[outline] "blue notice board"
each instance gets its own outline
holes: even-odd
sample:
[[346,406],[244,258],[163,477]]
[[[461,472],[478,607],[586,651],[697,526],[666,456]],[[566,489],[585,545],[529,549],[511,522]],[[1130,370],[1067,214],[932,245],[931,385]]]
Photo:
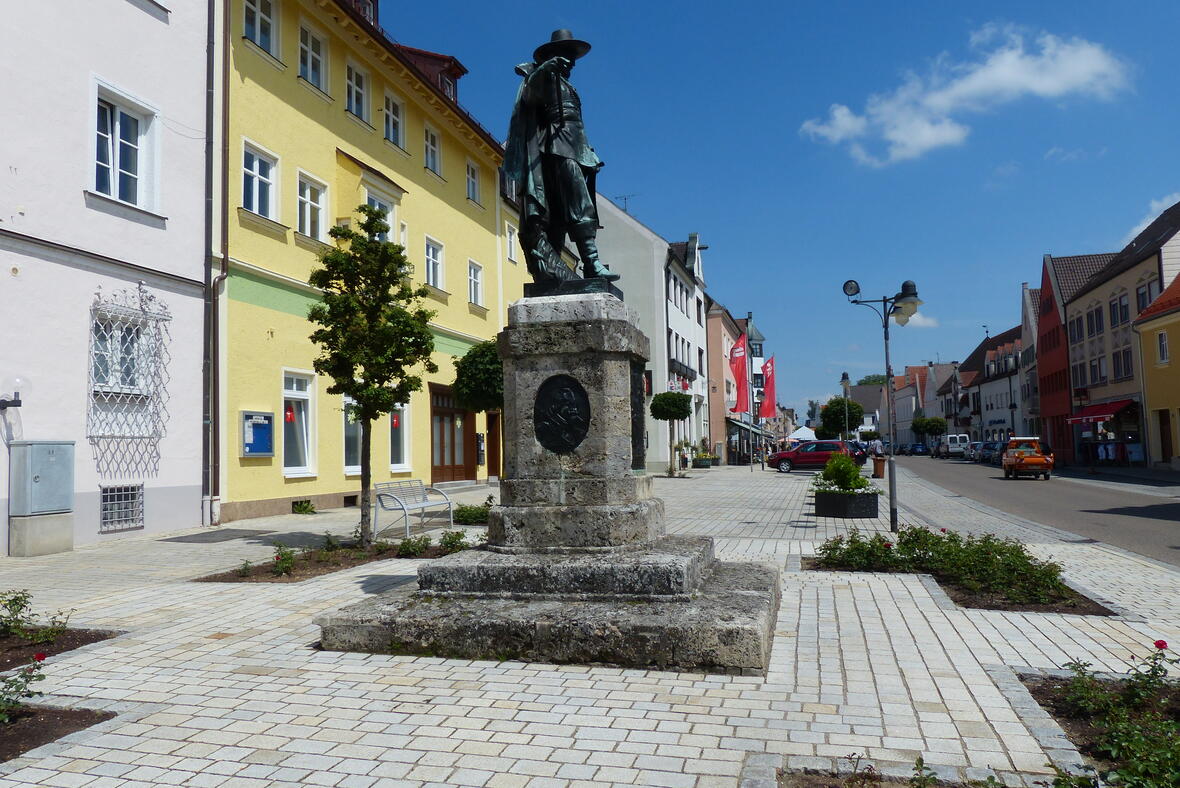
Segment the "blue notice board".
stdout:
[[241,457],[274,457],[274,412],[241,411],[241,439],[242,450]]

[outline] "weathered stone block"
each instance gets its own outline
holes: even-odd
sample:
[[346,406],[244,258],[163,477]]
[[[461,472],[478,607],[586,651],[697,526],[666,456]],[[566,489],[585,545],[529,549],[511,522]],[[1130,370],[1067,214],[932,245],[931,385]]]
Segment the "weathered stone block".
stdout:
[[536,595],[566,595],[570,597],[689,595],[697,589],[715,561],[712,540],[704,537],[666,537],[642,548],[623,549],[605,555],[601,553],[506,553],[483,550],[464,551],[424,564],[419,570],[419,588],[423,593],[492,594],[525,598]]
[[620,477],[563,477],[555,479],[522,478],[504,479],[500,481],[500,503],[507,506],[536,504],[545,505],[595,505],[636,503],[652,498],[652,477],[646,475],[638,476],[632,474]]
[[385,594],[318,618],[324,649],[423,655],[468,659],[503,659],[563,663],[602,663],[627,667],[748,674],[766,673],[780,594],[778,568],[763,564],[719,563],[698,592],[689,599],[616,600],[516,599],[497,597],[471,598],[433,595],[424,592],[394,600]]
[[596,547],[615,547],[650,541],[664,535],[664,509],[662,499],[652,498],[632,504],[549,506],[498,506],[491,509],[488,536],[490,544],[513,548]]

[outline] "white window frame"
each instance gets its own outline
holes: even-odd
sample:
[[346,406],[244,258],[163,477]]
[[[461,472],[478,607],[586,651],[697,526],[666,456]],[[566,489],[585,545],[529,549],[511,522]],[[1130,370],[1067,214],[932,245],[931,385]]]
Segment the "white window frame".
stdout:
[[[300,169],[297,178],[297,214],[296,231],[305,236],[323,242],[327,237],[327,231],[326,218],[328,214],[328,186],[322,181],[309,173]],[[304,184],[319,190],[319,198],[314,202],[305,198],[303,191]],[[308,232],[310,222],[310,213],[314,209],[317,213],[318,227],[315,233]]]
[[[396,407],[393,411],[399,414],[402,446],[402,455],[405,461],[401,463],[392,463],[392,453],[393,449],[392,432],[390,436],[390,462],[389,471],[394,472],[408,472],[412,470],[412,458],[411,453],[412,447],[410,414],[411,410],[408,404],[403,404]],[[392,412],[389,416],[389,426],[392,431]]]
[[[330,61],[327,38],[315,27],[304,21],[300,24],[299,43],[299,61],[298,68],[300,78],[321,91],[327,94],[329,83],[328,67]],[[310,79],[312,59],[318,60],[319,74],[319,81]],[[310,43],[313,39],[319,46],[319,54],[313,53]],[[305,58],[308,64],[307,69],[308,75],[304,76],[304,66]],[[304,44],[304,36],[305,32],[309,40],[308,44]]]
[[[144,384],[143,376],[150,375],[149,365],[154,361],[145,354],[149,351],[144,345],[143,331],[146,326],[143,321],[130,318],[121,314],[100,312],[95,315],[91,328],[91,352],[90,363],[93,367],[94,391],[105,393],[145,397],[151,395],[148,386]],[[118,334],[118,347],[101,347],[95,327],[100,322],[103,326],[103,334],[113,338]],[[105,362],[102,366],[106,371],[105,380],[101,380],[98,373],[100,357]],[[125,344],[121,337],[128,331],[133,332],[134,340]],[[132,376],[130,380],[124,378],[123,373],[130,370]]]
[[[273,57],[277,57],[279,51],[279,41],[278,37],[280,28],[278,17],[279,0],[243,0],[243,37]],[[246,23],[247,16],[252,10],[256,15],[256,20],[264,19],[269,27],[269,46],[264,45],[258,38],[254,38],[249,35],[249,29]],[[271,8],[269,14],[263,13],[262,9],[263,3]],[[261,26],[256,23],[256,32],[261,31]]]
[[[250,192],[253,200],[253,207],[247,206],[246,183],[243,179],[241,202],[242,207],[251,212],[277,222],[279,221],[279,208],[281,191],[279,177],[280,158],[270,151],[248,139],[244,139],[242,150],[242,170],[243,178],[248,171],[256,181]],[[270,162],[270,175],[268,180],[263,177],[255,171],[247,170],[245,158],[247,153]],[[263,181],[269,185],[268,200],[268,210],[265,214],[258,210],[258,194],[257,181]]]
[[428,125],[424,127],[424,167],[437,175],[442,176],[441,145],[441,138],[437,130]]
[[[150,211],[158,210],[159,204],[159,182],[158,177],[160,152],[158,119],[161,113],[155,106],[99,77],[94,75],[90,99],[90,118],[84,150],[88,159],[89,180],[87,188],[95,193],[123,204]],[[117,123],[112,124],[112,136],[107,147],[110,173],[109,191],[104,191],[99,187],[97,147],[99,107],[100,101],[138,121],[136,165],[136,200],[132,201],[121,199],[118,193],[119,152]]]
[[366,181],[363,185],[366,192],[366,204],[378,207],[388,206],[385,219],[391,231],[378,238],[383,241],[388,241],[395,224],[395,219],[399,203],[398,198]]
[[[282,413],[283,424],[282,435],[283,444],[282,448],[283,476],[289,478],[316,477],[317,434],[316,401],[317,378],[314,371],[283,367],[280,374],[281,391],[283,404]],[[307,402],[307,422],[305,434],[305,447],[304,466],[286,466],[286,448],[285,407],[287,399],[300,399]],[[308,383],[306,391],[300,392],[286,387],[286,377],[294,377],[306,379]]]
[[[360,476],[362,464],[351,465],[347,464],[348,442],[348,414],[349,408],[355,405],[355,401],[345,394],[342,398],[342,453],[341,457],[344,474],[348,476]],[[358,443],[357,450],[357,458],[363,462],[361,455],[363,451],[363,428],[359,421],[355,421],[358,431],[356,439]]]
[[484,307],[484,291],[482,275],[483,273],[483,266],[474,260],[468,259],[468,293],[469,303],[480,307]]
[[369,103],[370,90],[372,83],[370,73],[349,59],[346,65],[346,111],[362,121],[368,122],[370,116]]
[[[406,106],[404,100],[390,91],[385,91],[383,111],[384,116],[383,131],[384,139],[399,148],[405,149]],[[390,107],[395,107],[397,111],[397,134],[396,139],[391,137],[391,116]]]
[[478,164],[469,158],[466,163],[466,189],[467,199],[478,205],[482,205],[481,194],[481,170]]
[[506,255],[508,261],[514,263],[518,263],[517,249],[519,245],[519,232],[517,227],[510,223],[506,223],[506,242],[507,246]]
[[[437,289],[445,292],[445,246],[434,238],[427,236],[424,243],[424,280],[426,284]],[[437,248],[438,252],[437,258],[431,258],[430,253],[431,246]]]
[[399,243],[402,247],[404,252],[408,247],[408,225],[405,221],[399,223]]
[[1170,360],[1168,342],[1168,335],[1166,329],[1162,329],[1156,333],[1157,342],[1156,340],[1157,363],[1162,364],[1167,364]]

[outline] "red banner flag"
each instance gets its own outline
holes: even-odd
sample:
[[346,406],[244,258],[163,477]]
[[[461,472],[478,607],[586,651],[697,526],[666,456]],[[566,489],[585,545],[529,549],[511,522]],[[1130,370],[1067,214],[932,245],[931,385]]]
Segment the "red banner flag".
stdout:
[[749,405],[747,363],[747,336],[743,333],[731,349],[729,359],[730,368],[736,382],[737,396],[736,406],[729,411],[735,413],[749,412]]
[[774,418],[776,413],[775,379],[774,358],[772,355],[762,366],[762,372],[764,380],[764,397],[760,405],[758,416],[761,418]]

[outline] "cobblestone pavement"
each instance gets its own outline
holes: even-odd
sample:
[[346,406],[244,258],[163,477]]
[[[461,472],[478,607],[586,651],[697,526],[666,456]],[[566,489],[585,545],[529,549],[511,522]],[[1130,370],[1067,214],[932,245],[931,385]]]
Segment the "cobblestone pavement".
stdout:
[[[75,607],[74,624],[123,631],[123,636],[48,659],[44,689],[53,703],[115,710],[118,717],[0,766],[1,785],[110,786],[499,786],[771,786],[776,767],[848,768],[843,755],[862,752],[888,773],[906,774],[918,753],[948,778],[999,776],[1008,785],[1028,785],[1048,772],[1046,762],[1075,763],[1079,756],[1018,683],[1015,670],[1049,670],[1070,659],[1085,658],[1102,669],[1122,670],[1130,653],[1145,654],[1155,637],[1179,638],[1180,574],[1162,564],[1013,518],[899,472],[903,521],[1010,535],[1064,565],[1066,577],[1121,612],[1116,618],[969,610],[955,607],[928,577],[799,571],[799,556],[812,553],[817,542],[851,527],[887,531],[887,520],[849,522],[814,518],[807,495],[808,474],[715,468],[681,479],[656,479],[656,492],[666,498],[669,532],[715,536],[719,553],[729,560],[767,560],[784,566],[783,599],[769,673],[765,678],[320,652],[313,616],[383,591],[410,593],[418,561],[390,559],[292,584],[196,584],[191,578],[269,556],[271,540],[298,541],[351,530],[356,510],[238,522],[227,527],[273,532],[209,544],[143,539],[35,559],[0,559],[0,588],[30,588],[40,608]],[[472,490],[463,498],[479,502],[488,491]]]

